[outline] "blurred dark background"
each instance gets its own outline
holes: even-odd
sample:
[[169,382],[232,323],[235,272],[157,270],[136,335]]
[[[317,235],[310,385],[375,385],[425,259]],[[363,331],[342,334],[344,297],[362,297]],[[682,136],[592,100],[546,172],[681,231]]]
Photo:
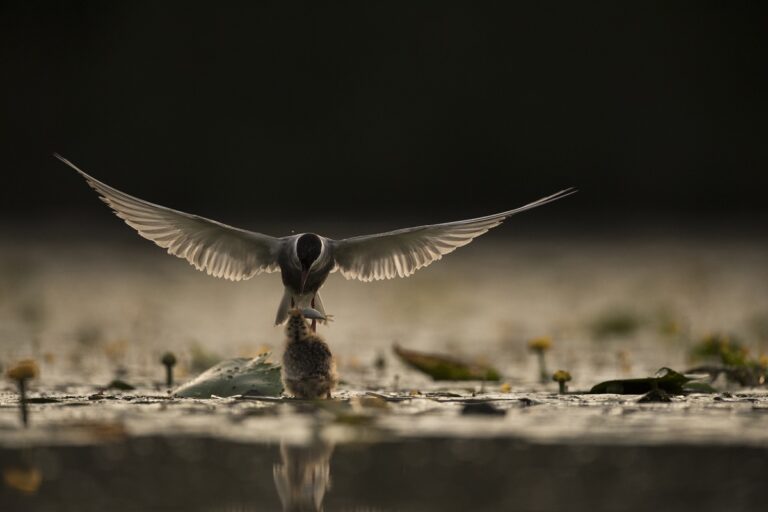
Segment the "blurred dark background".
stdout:
[[768,165],[767,24],[757,2],[442,2],[311,2],[3,1],[0,5],[2,212],[6,222],[85,215],[107,221],[90,190],[50,154],[57,151],[107,183],[153,202],[225,220],[258,217],[264,226],[310,214],[329,219],[385,221],[395,217],[428,223],[503,210],[571,185],[582,189],[579,195],[537,212],[535,218],[554,220],[582,215],[613,221],[627,219],[739,218],[762,222],[768,210],[765,198]]

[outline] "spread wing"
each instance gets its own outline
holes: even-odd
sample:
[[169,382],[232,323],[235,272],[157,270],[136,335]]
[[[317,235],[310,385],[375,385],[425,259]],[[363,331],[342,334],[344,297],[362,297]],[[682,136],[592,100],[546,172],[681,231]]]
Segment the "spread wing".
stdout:
[[427,266],[458,248],[468,244],[474,239],[500,224],[510,216],[551,202],[575,193],[576,189],[570,188],[515,209],[484,217],[447,223],[415,227],[379,234],[349,238],[332,242],[336,264],[335,270],[339,270],[345,278],[366,281],[378,280],[409,276],[419,269]]
[[101,199],[113,209],[114,213],[145,238],[166,249],[168,253],[185,259],[196,268],[212,276],[237,281],[250,278],[262,272],[272,272],[278,270],[277,257],[280,247],[280,240],[263,234],[239,229],[211,220],[150,203],[129,195],[111,187],[90,176],[60,155],[54,156],[78,172],[99,195]]

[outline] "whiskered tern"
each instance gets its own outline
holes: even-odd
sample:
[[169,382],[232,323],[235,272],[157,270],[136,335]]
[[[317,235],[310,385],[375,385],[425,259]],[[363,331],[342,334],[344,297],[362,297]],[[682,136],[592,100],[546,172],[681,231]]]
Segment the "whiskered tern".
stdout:
[[473,219],[408,228],[383,233],[336,240],[311,233],[303,233],[279,238],[226,225],[219,222],[154,204],[122,192],[94,178],[57,153],[57,158],[78,172],[116,214],[143,237],[166,249],[169,254],[185,259],[196,268],[212,276],[237,281],[249,279],[263,272],[281,271],[284,293],[278,308],[275,322],[280,325],[286,321],[292,308],[313,308],[325,316],[325,310],[318,292],[331,272],[339,271],[346,279],[356,279],[364,282],[409,276],[499,225],[510,216],[560,199],[576,192],[572,187],[512,210]]

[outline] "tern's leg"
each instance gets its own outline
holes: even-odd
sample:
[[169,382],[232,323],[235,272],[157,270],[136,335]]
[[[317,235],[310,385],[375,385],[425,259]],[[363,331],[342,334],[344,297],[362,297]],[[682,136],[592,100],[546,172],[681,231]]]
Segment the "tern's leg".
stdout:
[[[317,323],[316,319],[312,319],[311,326],[312,332],[316,332],[316,323]],[[314,310],[315,306],[315,302],[314,295],[311,301],[311,306]]]

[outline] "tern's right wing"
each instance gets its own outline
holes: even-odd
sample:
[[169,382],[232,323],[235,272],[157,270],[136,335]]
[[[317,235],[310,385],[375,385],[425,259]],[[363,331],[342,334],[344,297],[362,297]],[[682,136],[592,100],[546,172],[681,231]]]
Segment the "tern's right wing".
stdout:
[[54,156],[78,172],[99,195],[101,199],[113,209],[114,213],[145,238],[166,249],[168,253],[185,259],[196,268],[212,276],[237,281],[248,279],[263,272],[272,272],[280,269],[276,260],[280,249],[280,240],[271,236],[239,229],[211,220],[150,203],[117,190],[95,179],[58,154]]
[[488,216],[467,220],[409,228],[378,234],[332,241],[336,266],[334,270],[339,270],[345,278],[368,281],[410,276],[419,269],[427,266],[497,226],[510,216],[557,200],[575,193],[575,189],[569,188],[515,209]]

